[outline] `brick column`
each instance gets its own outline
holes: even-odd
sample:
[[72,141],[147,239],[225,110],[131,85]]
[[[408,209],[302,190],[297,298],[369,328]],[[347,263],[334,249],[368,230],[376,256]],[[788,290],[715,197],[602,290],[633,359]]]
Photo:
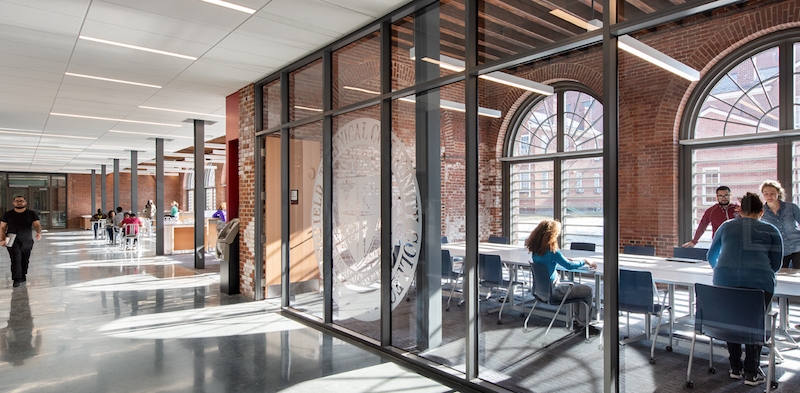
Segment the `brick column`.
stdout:
[[255,291],[254,274],[254,256],[255,248],[254,217],[255,195],[254,182],[255,178],[254,169],[255,138],[254,85],[250,84],[239,91],[239,208],[240,230],[240,289],[243,296],[253,299]]

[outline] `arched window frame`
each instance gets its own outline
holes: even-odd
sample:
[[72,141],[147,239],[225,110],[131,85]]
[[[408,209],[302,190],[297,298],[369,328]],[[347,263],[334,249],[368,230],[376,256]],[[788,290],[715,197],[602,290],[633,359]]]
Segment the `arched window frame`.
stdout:
[[[701,195],[695,195],[694,189],[703,186],[693,182],[694,177],[701,174],[695,171],[694,155],[702,150],[720,148],[742,148],[767,146],[775,151],[775,177],[786,189],[786,200],[797,202],[798,174],[800,170],[794,163],[800,164],[800,146],[800,130],[794,127],[800,120],[800,113],[795,114],[794,94],[795,89],[793,68],[795,44],[800,44],[800,29],[790,29],[764,36],[745,45],[734,51],[709,70],[690,96],[681,123],[681,130],[679,176],[679,233],[680,243],[691,240],[697,225],[697,216],[701,214],[697,210],[695,199],[706,199],[707,192]],[[757,54],[775,47],[779,50],[778,60],[779,68],[778,85],[780,89],[779,98],[779,130],[766,132],[705,138],[695,138],[695,130],[700,110],[707,96],[725,75],[742,63]],[[759,193],[757,182],[753,181],[741,185],[751,191]],[[734,198],[742,195],[741,189],[732,188]],[[730,185],[721,176],[717,181],[722,185]],[[746,162],[742,161],[743,168],[749,166]],[[709,225],[707,232],[710,236],[711,229]],[[733,156],[731,161],[740,158]],[[700,246],[709,246],[706,242]]]
[[[598,207],[598,213],[602,218],[602,168],[598,177],[577,177],[573,179],[574,183],[572,187],[564,186],[564,179],[562,175],[562,164],[568,160],[583,159],[591,159],[602,162],[602,142],[598,149],[570,151],[565,151],[564,140],[564,127],[565,129],[563,98],[564,92],[573,91],[589,95],[602,106],[602,101],[597,94],[586,86],[575,82],[558,82],[553,84],[558,103],[558,113],[557,132],[555,137],[557,148],[555,153],[540,154],[525,156],[513,156],[514,147],[517,135],[523,121],[526,121],[528,113],[548,96],[533,95],[523,102],[512,118],[505,137],[502,162],[503,166],[503,212],[503,228],[513,244],[520,244],[526,235],[527,229],[515,229],[514,224],[512,196],[512,167],[517,164],[553,163],[552,177],[548,177],[548,183],[552,184],[553,193],[542,191],[545,196],[551,195],[553,202],[553,218],[562,221],[565,225],[562,235],[562,244],[566,244],[569,240],[567,235],[570,229],[564,220],[565,214],[562,204],[565,197],[569,197],[569,190],[574,188],[575,194],[584,195],[596,195],[601,201]],[[602,233],[592,241],[598,245],[598,250],[602,251]],[[600,118],[599,124],[602,125],[602,118]]]

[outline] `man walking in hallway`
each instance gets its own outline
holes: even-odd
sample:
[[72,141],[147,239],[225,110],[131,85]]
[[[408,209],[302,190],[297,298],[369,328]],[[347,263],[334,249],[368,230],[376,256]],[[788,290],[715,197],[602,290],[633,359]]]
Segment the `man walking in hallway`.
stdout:
[[31,229],[33,227],[36,231],[36,240],[41,240],[41,224],[38,215],[33,211],[27,209],[27,202],[24,196],[16,196],[13,201],[14,209],[7,212],[0,217],[0,246],[7,247],[11,261],[11,268],[14,288],[20,286],[22,282],[26,282],[26,275],[28,268],[30,255],[34,242]]

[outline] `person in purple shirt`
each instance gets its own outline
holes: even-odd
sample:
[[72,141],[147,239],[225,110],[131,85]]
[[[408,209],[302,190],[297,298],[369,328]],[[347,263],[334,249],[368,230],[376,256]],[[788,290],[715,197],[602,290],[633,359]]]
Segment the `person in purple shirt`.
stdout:
[[212,218],[220,218],[222,222],[226,222],[226,204],[227,203],[223,202],[218,206],[218,210],[212,215]]
[[[550,279],[554,284],[554,296],[560,302],[568,290],[568,286],[560,285],[559,277],[556,271],[556,264],[568,269],[575,269],[586,266],[593,268],[597,267],[596,263],[586,260],[571,260],[563,256],[559,249],[558,242],[562,226],[560,222],[553,220],[543,220],[531,233],[525,243],[526,248],[531,252],[533,263],[542,264],[547,266]],[[573,287],[567,296],[567,300],[580,299],[588,305],[592,306],[593,294],[590,286],[574,283]],[[587,322],[584,313],[580,312],[581,307],[573,307],[573,319],[584,326]],[[590,325],[589,329],[594,335],[600,331]],[[574,326],[575,330],[583,329],[583,326]],[[590,309],[589,315],[593,314]]]

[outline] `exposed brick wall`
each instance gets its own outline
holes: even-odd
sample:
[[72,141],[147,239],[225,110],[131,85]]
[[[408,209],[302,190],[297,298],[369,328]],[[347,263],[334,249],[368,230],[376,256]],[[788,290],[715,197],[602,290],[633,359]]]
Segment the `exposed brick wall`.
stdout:
[[[80,227],[80,216],[88,214],[95,214],[91,210],[91,174],[67,174],[67,228],[76,229]],[[138,186],[137,199],[140,205],[136,210],[142,210],[149,199],[155,200],[155,175],[139,175],[137,180]],[[183,200],[183,175],[178,176],[165,176],[164,193],[165,201]],[[131,201],[130,173],[120,173],[120,204],[125,210],[129,210]],[[113,174],[106,174],[106,210],[117,208],[113,204]],[[101,175],[96,174],[96,209],[101,208]],[[166,202],[165,210],[169,210],[168,202]]]
[[254,158],[255,148],[255,130],[254,85],[250,85],[239,90],[239,208],[240,230],[240,290],[243,296],[253,299],[255,295],[254,270],[255,233],[254,228],[255,188],[255,162]]

